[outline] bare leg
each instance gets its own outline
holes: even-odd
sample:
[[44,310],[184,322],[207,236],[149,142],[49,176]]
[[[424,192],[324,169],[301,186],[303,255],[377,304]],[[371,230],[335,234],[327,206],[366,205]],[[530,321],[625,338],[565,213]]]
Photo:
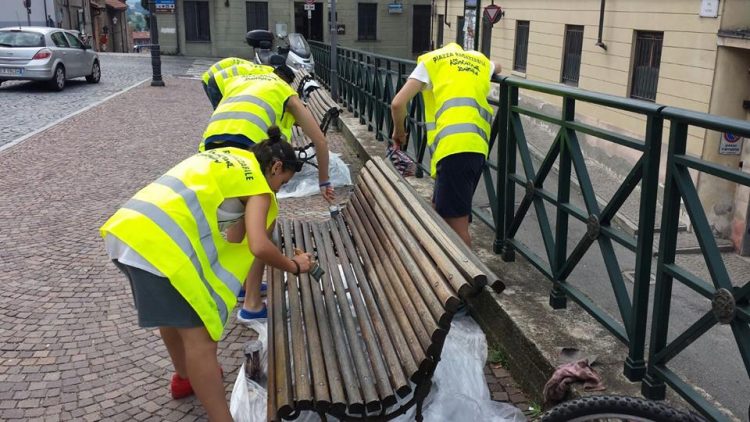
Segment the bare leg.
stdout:
[[262,310],[263,306],[260,289],[263,276],[265,269],[265,265],[261,260],[256,258],[251,266],[249,273],[245,281],[245,297],[243,307],[245,310],[255,312]]
[[470,248],[471,246],[471,239],[469,231],[469,216],[462,216],[464,217],[448,218],[443,218],[448,224]]
[[176,373],[183,379],[188,378],[185,357],[185,348],[179,333],[176,328],[170,327],[159,327],[160,334],[169,354]]
[[196,395],[206,410],[209,420],[213,422],[233,422],[225,396],[225,391],[217,358],[217,343],[211,339],[205,327],[196,327],[194,328],[181,328],[177,329],[184,345],[188,376],[191,381],[191,385]]

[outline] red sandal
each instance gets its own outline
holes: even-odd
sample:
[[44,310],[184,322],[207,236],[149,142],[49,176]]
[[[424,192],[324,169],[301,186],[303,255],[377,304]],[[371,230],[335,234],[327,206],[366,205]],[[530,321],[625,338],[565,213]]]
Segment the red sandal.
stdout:
[[171,394],[174,399],[179,399],[187,397],[194,394],[192,387],[188,378],[181,378],[176,372],[172,377],[170,386],[170,390]]

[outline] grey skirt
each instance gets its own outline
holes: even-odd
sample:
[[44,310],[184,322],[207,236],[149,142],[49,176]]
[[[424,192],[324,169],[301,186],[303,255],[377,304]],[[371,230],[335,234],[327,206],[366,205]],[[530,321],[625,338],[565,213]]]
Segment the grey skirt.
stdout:
[[134,304],[138,314],[138,320],[139,326],[144,328],[163,327],[188,328],[205,326],[203,322],[195,311],[179,292],[174,288],[168,279],[140,269],[135,267],[129,266],[113,260],[114,264],[124,273],[129,280],[134,300]]

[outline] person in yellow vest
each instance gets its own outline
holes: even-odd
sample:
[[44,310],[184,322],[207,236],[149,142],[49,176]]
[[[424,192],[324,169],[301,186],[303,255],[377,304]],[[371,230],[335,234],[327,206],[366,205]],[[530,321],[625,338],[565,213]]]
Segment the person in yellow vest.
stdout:
[[158,327],[174,367],[170,390],[173,398],[182,398],[195,393],[205,408],[211,421],[231,421],[217,357],[217,347],[239,291],[253,261],[257,259],[273,267],[297,274],[310,271],[312,257],[306,253],[285,257],[268,237],[279,210],[275,194],[302,166],[291,146],[281,140],[279,128],[271,127],[268,139],[253,146],[251,150],[233,147],[214,149],[191,156],[138,192],[100,228],[110,257],[130,281],[140,327]]
[[[231,57],[221,60],[210,67],[202,76],[202,81],[204,90],[213,108],[215,110],[223,97],[225,81],[236,76],[256,74],[271,73],[275,71],[274,67],[265,65],[259,65],[243,59]],[[279,67],[276,71],[277,75],[285,80],[289,77],[284,68]],[[292,72],[291,80],[295,79]]]
[[458,44],[452,43],[420,56],[416,67],[407,81],[392,100],[391,111],[394,124],[392,139],[398,149],[406,141],[405,124],[408,103],[421,91],[425,106],[425,126],[427,130],[427,140],[431,157],[431,175],[435,180],[432,202],[435,209],[469,246],[472,241],[469,232],[472,198],[487,158],[493,111],[487,101],[492,75],[501,72],[501,65],[492,62],[479,52],[463,50]]
[[[272,125],[279,125],[284,139],[290,140],[292,135],[292,126],[296,123],[312,141],[317,159],[319,186],[322,195],[329,203],[335,199],[334,191],[328,177],[329,159],[326,139],[310,112],[289,84],[289,79],[281,79],[276,73],[286,73],[293,78],[294,74],[285,64],[280,64],[273,73],[236,76],[227,80],[224,87],[224,97],[211,117],[199,150],[209,150],[233,145],[240,146],[253,145],[256,139],[262,139],[267,128]],[[238,321],[247,323],[266,311],[262,296],[264,265],[262,260],[257,260],[253,265],[246,281],[244,303],[238,314]]]

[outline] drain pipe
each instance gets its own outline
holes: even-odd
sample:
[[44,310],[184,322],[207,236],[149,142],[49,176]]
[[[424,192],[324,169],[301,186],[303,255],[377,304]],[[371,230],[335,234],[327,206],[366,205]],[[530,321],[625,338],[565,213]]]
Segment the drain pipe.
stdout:
[[603,42],[602,38],[604,21],[605,5],[606,0],[601,0],[600,13],[598,33],[598,39],[595,45],[601,48],[606,51],[608,47]]

